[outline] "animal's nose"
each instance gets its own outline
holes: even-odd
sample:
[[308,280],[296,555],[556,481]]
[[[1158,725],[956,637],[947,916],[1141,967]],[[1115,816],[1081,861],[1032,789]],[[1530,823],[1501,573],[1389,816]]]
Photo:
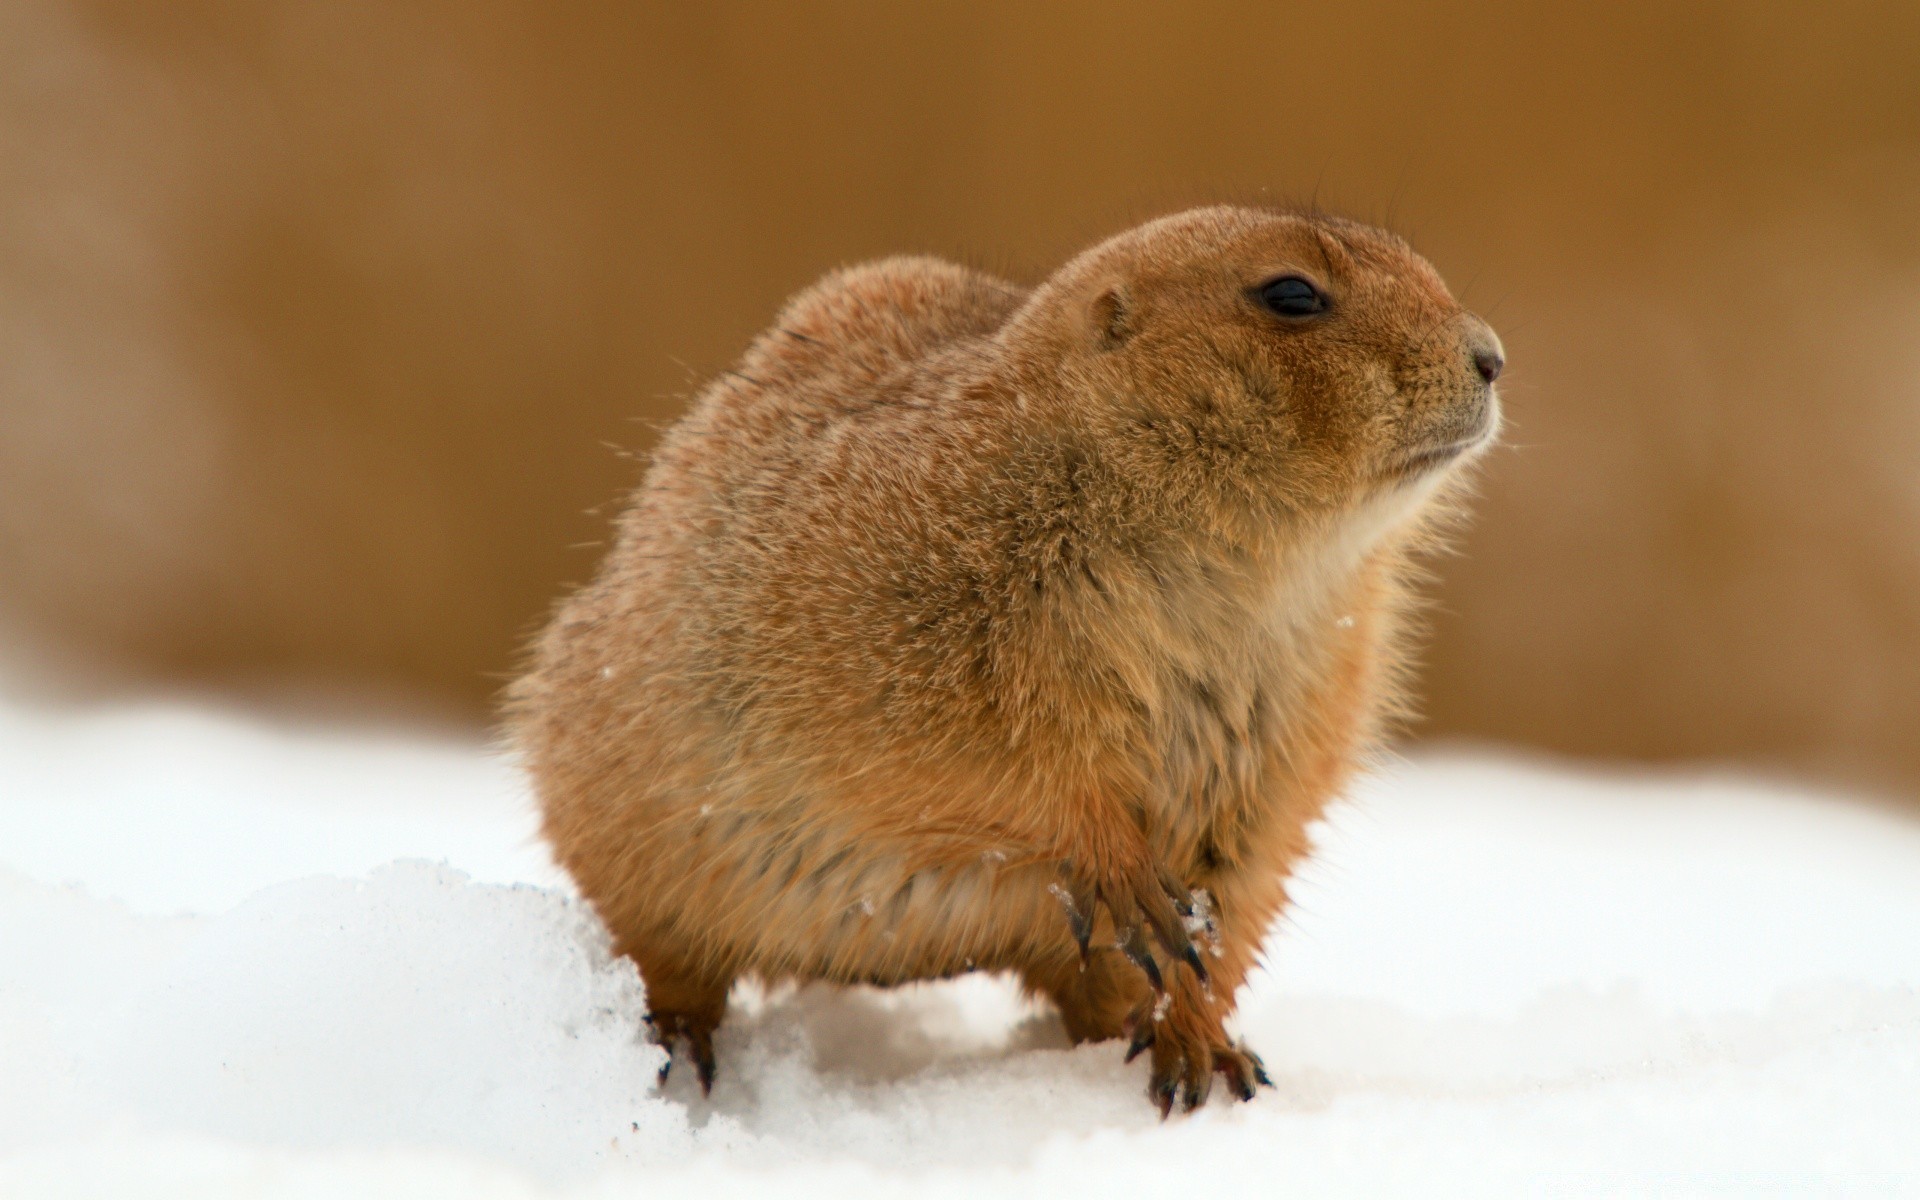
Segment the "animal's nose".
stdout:
[[1498,351],[1487,349],[1475,349],[1473,356],[1475,367],[1483,379],[1490,384],[1497,380],[1504,366],[1504,358]]
[[1486,384],[1490,385],[1500,376],[1505,364],[1503,347],[1498,337],[1488,325],[1477,317],[1469,315],[1467,319],[1467,350],[1477,372]]

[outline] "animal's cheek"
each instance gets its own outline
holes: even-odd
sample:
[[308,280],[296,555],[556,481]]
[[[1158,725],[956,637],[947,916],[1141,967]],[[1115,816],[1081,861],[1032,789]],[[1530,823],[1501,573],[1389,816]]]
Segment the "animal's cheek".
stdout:
[[1403,410],[1394,372],[1384,364],[1356,364],[1324,379],[1311,410],[1302,405],[1311,422],[1307,432],[1336,458],[1345,457],[1374,441],[1381,426],[1399,419]]

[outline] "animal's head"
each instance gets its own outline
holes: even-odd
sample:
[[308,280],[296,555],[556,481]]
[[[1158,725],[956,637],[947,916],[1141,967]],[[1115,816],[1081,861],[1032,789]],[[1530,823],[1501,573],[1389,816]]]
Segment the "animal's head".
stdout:
[[1000,333],[1024,362],[1046,362],[1049,374],[1028,383],[1055,422],[1087,430],[1137,473],[1140,487],[1164,486],[1279,519],[1411,510],[1453,472],[1492,442],[1501,420],[1494,384],[1505,362],[1494,331],[1454,299],[1431,266],[1393,234],[1345,220],[1260,209],[1217,207],[1179,213],[1130,230],[1085,252],[1040,286]]

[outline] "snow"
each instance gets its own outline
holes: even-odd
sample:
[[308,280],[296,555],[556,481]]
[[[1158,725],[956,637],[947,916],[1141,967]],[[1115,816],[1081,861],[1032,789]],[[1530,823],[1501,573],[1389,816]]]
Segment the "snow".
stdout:
[[1279,1086],[1253,1102],[1159,1123],[1116,1045],[1070,1048],[1052,1017],[991,977],[898,991],[740,991],[719,1040],[721,1078],[709,1102],[680,1071],[657,1093],[660,1052],[639,1039],[642,983],[537,847],[529,802],[509,765],[458,738],[272,722],[180,704],[61,711],[0,703],[0,1196],[520,1197],[901,1195],[1128,1196],[1211,1190],[1339,1196],[1920,1193],[1920,825],[1891,812],[1746,778],[1607,774],[1486,751],[1430,753],[1371,777],[1333,815],[1242,1004],[1238,1030],[1262,1053]]

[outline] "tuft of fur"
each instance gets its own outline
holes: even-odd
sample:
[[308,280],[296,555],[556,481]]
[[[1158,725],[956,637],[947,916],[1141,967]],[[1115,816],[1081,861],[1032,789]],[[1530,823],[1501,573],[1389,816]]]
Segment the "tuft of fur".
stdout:
[[[1414,559],[1460,494],[1460,469],[1494,437],[1499,409],[1473,358],[1499,344],[1397,237],[1324,216],[1221,206],[1164,217],[1092,247],[1031,290],[932,258],[896,258],[835,272],[799,295],[666,434],[595,579],[560,607],[509,697],[510,732],[539,792],[545,837],[645,976],[657,1035],[688,1043],[706,1081],[729,987],[742,976],[889,985],[977,970],[1011,970],[1055,1003],[1076,1040],[1132,1036],[1135,1053],[1152,1049],[1155,1102],[1201,1102],[1218,1071],[1240,1095],[1265,1076],[1223,1027],[1317,816],[1404,706]],[[1259,286],[1287,273],[1310,278],[1331,298],[1328,312],[1302,321],[1262,309]]]

